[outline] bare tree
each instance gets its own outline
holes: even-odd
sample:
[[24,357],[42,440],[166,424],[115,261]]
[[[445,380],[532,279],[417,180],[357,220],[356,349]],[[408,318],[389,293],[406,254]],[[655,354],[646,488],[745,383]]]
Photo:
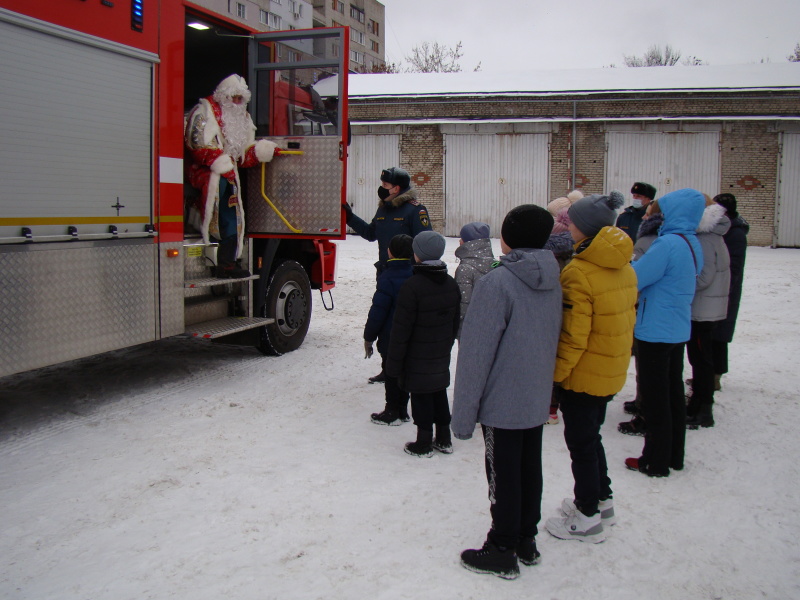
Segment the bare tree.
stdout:
[[708,65],[708,63],[699,58],[695,56],[688,56],[681,61],[681,64],[685,66],[699,66]]
[[430,43],[426,41],[417,46],[413,47],[411,56],[404,57],[410,64],[408,71],[412,72],[427,73],[440,72],[444,73],[457,72],[461,71],[459,60],[463,56],[462,43],[459,41],[454,49],[437,42]]
[[375,74],[390,74],[402,72],[402,68],[401,63],[388,62],[380,63],[377,62],[372,64],[371,68],[368,69],[365,65],[361,65],[356,71],[360,73]]
[[626,66],[631,67],[671,66],[674,66],[681,59],[681,51],[672,48],[668,43],[663,49],[657,45],[651,46],[642,56],[630,55],[624,55],[623,59]]
[[793,62],[800,62],[800,43],[797,43],[794,49],[793,53],[787,56],[788,61]]

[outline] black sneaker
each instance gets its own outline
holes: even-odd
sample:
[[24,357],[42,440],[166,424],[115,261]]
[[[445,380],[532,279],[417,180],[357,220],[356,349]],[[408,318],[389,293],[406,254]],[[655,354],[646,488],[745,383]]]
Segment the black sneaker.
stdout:
[[400,420],[404,423],[406,423],[410,421],[411,419],[410,415],[408,413],[402,414],[401,412],[400,416]]
[[629,422],[623,422],[618,425],[618,431],[624,434],[629,435],[644,436],[646,431],[646,427],[644,419],[641,416],[637,416]]
[[537,564],[540,562],[541,556],[537,549],[535,538],[528,538],[522,537],[517,545],[516,551],[519,561],[524,565],[529,566]]
[[440,452],[445,454],[449,454],[453,453],[453,446],[451,441],[447,440],[439,441],[438,439],[434,439],[432,443],[432,448]]
[[431,457],[433,454],[433,449],[431,443],[426,443],[419,441],[409,442],[405,444],[405,452],[410,455],[418,457]]
[[385,410],[379,413],[371,413],[371,420],[374,424],[393,426],[399,426],[402,422],[400,417],[397,412],[389,410]]
[[501,549],[487,540],[481,549],[469,549],[462,552],[461,557],[461,565],[472,572],[491,574],[506,579],[516,579],[520,574],[517,556],[511,548]]
[[623,407],[625,413],[632,415],[638,415],[639,412],[636,405],[636,401],[635,400],[629,401],[624,402]]

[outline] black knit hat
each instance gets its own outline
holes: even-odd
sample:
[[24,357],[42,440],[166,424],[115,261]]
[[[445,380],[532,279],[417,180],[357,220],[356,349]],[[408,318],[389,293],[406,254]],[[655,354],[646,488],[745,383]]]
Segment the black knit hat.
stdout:
[[502,239],[510,249],[522,248],[542,248],[547,241],[552,231],[554,220],[551,214],[544,208],[531,204],[514,207],[506,216],[502,224],[501,233]]
[[412,237],[406,234],[397,234],[390,241],[388,248],[391,253],[392,257],[399,259],[409,259],[413,258]]
[[388,169],[384,169],[381,173],[380,180],[400,187],[401,191],[408,189],[410,186],[410,177],[408,172],[398,167],[393,167]]
[[655,198],[657,191],[655,187],[647,183],[641,182],[635,182],[631,189],[631,193],[641,195],[648,198],[652,200]]

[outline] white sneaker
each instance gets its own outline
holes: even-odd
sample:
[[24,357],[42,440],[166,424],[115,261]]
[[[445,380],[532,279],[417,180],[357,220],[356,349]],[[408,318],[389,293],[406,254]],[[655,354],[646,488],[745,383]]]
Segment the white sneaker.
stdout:
[[[615,514],[613,502],[613,498],[607,498],[609,499],[599,501],[598,507],[603,525],[606,527],[615,525],[617,521]],[[562,502],[560,509],[562,515],[567,516],[576,509],[573,498],[565,498]]]
[[552,535],[558,538],[568,540],[576,540],[584,542],[597,543],[604,542],[607,536],[599,512],[590,517],[586,516],[578,510],[574,510],[567,516],[548,519],[545,525],[548,532]]
[[549,415],[549,419],[545,423],[549,425],[554,425],[559,423],[559,419],[558,414],[557,412],[554,412]]

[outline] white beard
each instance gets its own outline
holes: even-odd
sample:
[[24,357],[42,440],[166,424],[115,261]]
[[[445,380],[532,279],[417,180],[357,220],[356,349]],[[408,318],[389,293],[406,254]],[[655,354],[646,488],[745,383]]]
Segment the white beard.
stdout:
[[223,132],[225,142],[224,151],[236,161],[241,158],[249,145],[252,133],[252,125],[245,104],[235,104],[227,98],[220,105],[222,110]]

